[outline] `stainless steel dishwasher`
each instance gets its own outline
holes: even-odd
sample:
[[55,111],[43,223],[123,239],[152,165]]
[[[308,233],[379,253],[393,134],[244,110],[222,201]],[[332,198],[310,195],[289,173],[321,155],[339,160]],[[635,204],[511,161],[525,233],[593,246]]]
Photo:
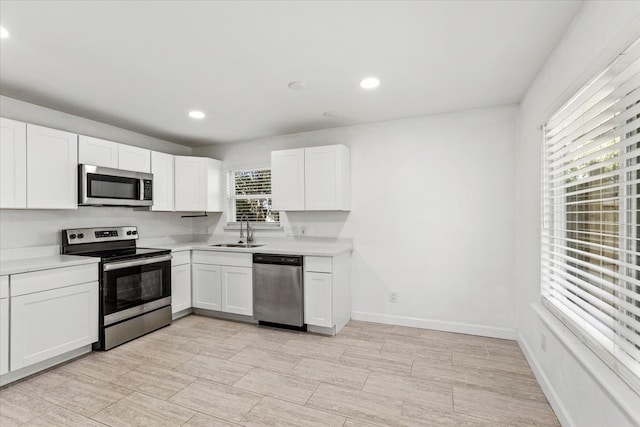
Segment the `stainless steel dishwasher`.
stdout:
[[303,256],[272,254],[265,254],[255,253],[253,257],[253,317],[261,324],[271,326],[282,326],[295,329],[306,330],[304,322],[303,308],[304,304],[303,293]]

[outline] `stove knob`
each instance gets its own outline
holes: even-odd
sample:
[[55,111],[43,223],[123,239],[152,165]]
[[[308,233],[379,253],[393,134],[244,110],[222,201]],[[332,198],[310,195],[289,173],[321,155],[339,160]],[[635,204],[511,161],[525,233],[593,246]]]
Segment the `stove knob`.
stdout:
[[77,235],[78,239],[82,239],[84,236],[85,235],[81,233]]
[[137,235],[137,231],[135,230],[131,232],[133,235]]
[[75,239],[76,238],[76,234],[73,234],[69,235],[70,240],[71,239]]
[[126,235],[131,235],[132,233],[132,231],[128,231],[127,230]]

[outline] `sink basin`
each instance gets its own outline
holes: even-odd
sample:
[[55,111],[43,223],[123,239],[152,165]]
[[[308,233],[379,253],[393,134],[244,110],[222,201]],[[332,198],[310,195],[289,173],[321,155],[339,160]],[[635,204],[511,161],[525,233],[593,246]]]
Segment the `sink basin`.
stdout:
[[263,246],[264,245],[254,244],[234,243],[225,243],[221,244],[217,244],[211,245],[210,246],[217,247],[221,247],[240,248],[251,248]]

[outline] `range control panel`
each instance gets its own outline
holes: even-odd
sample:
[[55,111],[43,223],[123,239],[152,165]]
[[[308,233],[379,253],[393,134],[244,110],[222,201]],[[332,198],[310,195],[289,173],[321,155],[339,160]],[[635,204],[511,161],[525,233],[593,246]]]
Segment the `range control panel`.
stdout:
[[62,231],[63,241],[64,243],[69,245],[73,244],[102,242],[138,239],[137,227],[133,226],[124,226],[122,227],[88,228],[82,229],[71,229]]
[[95,231],[94,233],[96,238],[97,238],[118,237],[118,233],[117,230],[106,230],[102,231]]

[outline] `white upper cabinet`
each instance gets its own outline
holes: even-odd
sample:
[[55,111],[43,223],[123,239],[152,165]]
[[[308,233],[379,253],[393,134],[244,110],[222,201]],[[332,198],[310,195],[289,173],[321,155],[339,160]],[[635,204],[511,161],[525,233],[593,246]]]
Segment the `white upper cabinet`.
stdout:
[[223,202],[222,199],[222,162],[218,160],[203,157],[181,156],[175,156],[175,211],[207,211],[211,212],[222,211]]
[[106,140],[80,135],[78,145],[78,163],[113,168],[118,168],[118,143]]
[[151,151],[146,149],[92,137],[80,135],[78,149],[78,163],[93,165],[147,173],[151,173]]
[[120,169],[140,172],[151,173],[151,151],[147,149],[121,144],[119,144],[118,153],[118,168]]
[[153,175],[153,205],[151,209],[154,211],[175,211],[174,194],[174,156],[169,154],[151,151],[151,171]]
[[272,193],[274,210],[307,210],[312,211],[335,210],[350,210],[351,197],[350,166],[350,151],[345,145],[332,145],[311,148],[275,151],[271,153]]
[[271,156],[272,201],[274,210],[305,210],[305,149],[293,149],[291,150],[272,151]]
[[4,118],[0,118],[0,208],[26,208],[26,123],[16,121]]
[[27,124],[27,208],[46,209],[77,209],[77,135],[68,132]]
[[305,149],[305,210],[350,210],[350,152],[348,148],[342,145],[333,145],[331,146],[314,147]]

